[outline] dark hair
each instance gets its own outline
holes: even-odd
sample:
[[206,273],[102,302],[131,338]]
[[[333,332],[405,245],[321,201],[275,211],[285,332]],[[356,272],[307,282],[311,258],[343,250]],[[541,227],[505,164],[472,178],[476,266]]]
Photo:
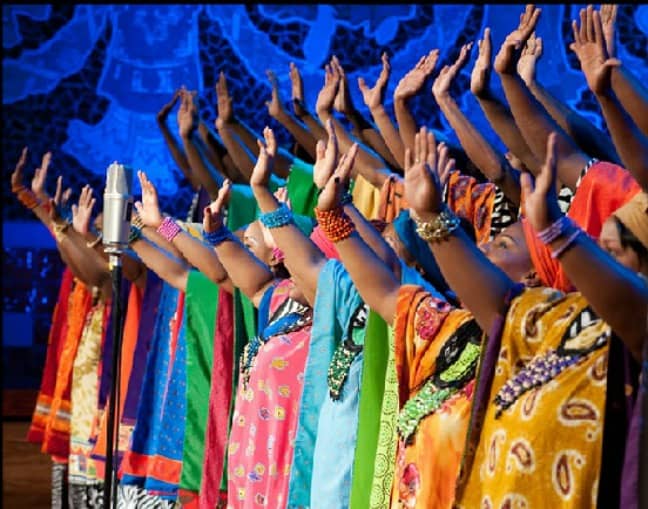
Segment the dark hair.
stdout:
[[621,244],[624,249],[630,248],[636,253],[640,261],[640,262],[648,264],[648,248],[641,243],[629,228],[619,219],[615,216],[612,216],[616,224],[620,239]]

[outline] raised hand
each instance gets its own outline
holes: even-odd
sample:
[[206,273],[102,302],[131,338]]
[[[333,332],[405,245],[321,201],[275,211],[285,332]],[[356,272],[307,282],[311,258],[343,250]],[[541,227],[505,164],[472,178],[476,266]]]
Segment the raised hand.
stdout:
[[444,189],[451,173],[456,170],[455,169],[456,160],[449,157],[450,152],[445,142],[442,142],[437,145],[437,165],[436,171],[441,188]]
[[156,228],[161,224],[163,219],[160,211],[157,192],[154,186],[148,179],[146,175],[143,171],[138,171],[137,173],[142,189],[142,200],[135,202],[135,207],[143,223],[147,226]]
[[363,99],[367,107],[371,110],[379,107],[383,104],[386,87],[391,71],[391,67],[387,53],[386,52],[382,54],[382,69],[378,78],[373,88],[370,89],[366,84],[364,78],[360,77],[358,79],[358,85],[363,97]]
[[533,4],[529,4],[520,18],[520,22],[517,28],[508,35],[495,58],[494,67],[499,74],[505,74],[512,75],[517,72],[517,63],[521,55],[523,49],[527,41],[535,29],[542,9],[536,8]]
[[279,91],[278,81],[275,73],[271,70],[266,70],[266,73],[270,82],[272,91],[271,92],[271,101],[266,101],[265,104],[271,117],[277,119],[285,113],[280,96]]
[[325,67],[325,83],[318,96],[316,103],[316,111],[318,116],[327,115],[330,113],[337,95],[340,83],[341,77],[337,69],[328,64]]
[[211,233],[216,231],[223,227],[224,221],[224,210],[229,200],[231,185],[231,181],[226,179],[218,192],[216,199],[204,209],[203,222],[203,230],[207,233]]
[[437,100],[441,99],[443,96],[448,95],[452,82],[460,71],[467,63],[473,44],[472,41],[462,46],[458,57],[454,64],[444,66],[433,83],[432,92],[434,96]]
[[399,82],[394,92],[394,100],[406,100],[414,96],[419,93],[425,83],[426,79],[430,76],[438,60],[439,54],[439,49],[434,49],[420,59],[414,68],[407,73]]
[[167,119],[170,112],[176,104],[180,98],[181,90],[176,90],[172,98],[169,102],[162,106],[156,117],[158,123],[165,123]]
[[256,140],[259,147],[259,154],[250,179],[250,185],[253,189],[257,187],[267,188],[271,173],[275,154],[276,156],[277,145],[275,137],[272,129],[266,126],[263,131],[265,144],[260,140]]
[[347,188],[349,179],[358,151],[358,144],[354,143],[350,149],[341,157],[335,170],[328,180],[319,196],[317,207],[321,210],[329,210],[340,207],[342,196]]
[[577,56],[589,87],[596,94],[603,94],[609,91],[611,85],[610,81],[612,68],[621,65],[620,61],[614,58],[609,58],[605,44],[600,14],[591,5],[586,9],[581,9],[580,14],[581,25],[579,30],[576,20],[572,22],[574,41],[569,47]]
[[471,75],[471,81],[470,85],[471,91],[476,97],[484,97],[489,92],[491,69],[492,71],[492,44],[490,32],[490,28],[486,27],[484,31],[483,39],[478,41],[478,57],[473,68]]
[[405,198],[409,204],[412,215],[423,221],[428,221],[432,219],[441,211],[442,203],[442,190],[437,171],[437,155],[435,138],[432,132],[428,132],[423,126],[415,136],[414,153],[408,148],[405,154],[405,174],[404,178]]
[[517,69],[518,73],[524,82],[528,85],[535,81],[536,67],[537,62],[542,55],[543,49],[542,39],[533,33],[526,42],[517,65]]
[[313,168],[313,180],[316,187],[320,190],[324,188],[334,171],[338,163],[338,158],[339,154],[338,143],[333,122],[330,118],[325,125],[328,135],[328,139],[325,145],[323,140],[318,140],[316,147],[316,161]]
[[546,159],[534,181],[530,173],[526,172],[522,173],[520,182],[526,218],[538,233],[555,222],[562,214],[558,205],[556,179],[557,166],[556,161],[556,134],[552,131],[547,140]]
[[295,115],[300,118],[307,114],[304,101],[304,89],[302,77],[297,67],[294,62],[290,62],[290,70],[289,75],[291,82],[291,98]]
[[23,178],[23,171],[26,164],[27,157],[28,151],[28,147],[24,147],[21,152],[21,155],[11,175],[10,182],[11,180],[11,188],[13,192],[17,192],[24,187]]
[[215,86],[217,97],[217,102],[218,120],[226,124],[232,122],[234,118],[232,99],[229,94],[226,79],[224,74],[222,71]]
[[177,121],[179,128],[179,135],[184,138],[189,136],[198,128],[199,120],[198,111],[194,100],[197,93],[196,91],[188,91],[184,89],[179,92],[181,99],[181,104],[177,114]]
[[291,205],[290,200],[288,195],[288,191],[287,187],[284,186],[279,188],[275,191],[274,196],[280,203],[284,203],[287,207],[287,208],[291,209]]
[[93,190],[89,185],[85,185],[81,191],[78,204],[72,204],[72,223],[74,230],[83,235],[88,233],[90,221],[96,200],[93,196]]
[[32,179],[31,188],[35,195],[40,199],[44,201],[50,200],[45,188],[45,184],[49,167],[51,160],[51,152],[46,152],[43,156],[41,166],[35,170],[35,173]]
[[610,58],[615,58],[616,56],[615,31],[616,19],[618,8],[618,4],[603,4],[600,9],[600,13],[603,31],[603,35],[605,39],[607,52]]
[[71,188],[67,188],[63,193],[62,190],[62,181],[63,177],[60,175],[58,176],[55,193],[53,200],[55,205],[61,208],[65,207],[71,196],[72,190]]
[[340,77],[340,82],[336,96],[332,107],[337,111],[345,115],[349,115],[353,112],[354,107],[350,93],[348,81],[345,72],[340,63],[338,58],[334,55],[331,60],[330,65],[335,68]]

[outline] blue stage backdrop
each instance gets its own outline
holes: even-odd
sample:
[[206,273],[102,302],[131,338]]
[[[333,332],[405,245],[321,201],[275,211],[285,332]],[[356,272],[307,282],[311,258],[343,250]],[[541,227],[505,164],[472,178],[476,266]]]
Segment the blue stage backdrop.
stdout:
[[[431,48],[440,48],[441,57],[437,70],[457,56],[461,44],[478,39],[485,27],[491,26],[495,51],[518,20],[523,5],[208,5],[3,5],[3,238],[4,242],[3,365],[5,387],[38,387],[44,356],[49,322],[63,266],[48,233],[11,195],[8,177],[24,145],[30,148],[28,178],[45,151],[53,152],[49,188],[52,192],[56,175],[63,174],[65,186],[72,186],[76,197],[81,187],[88,182],[101,198],[106,168],[114,159],[145,170],[158,188],[164,211],[184,217],[192,199],[187,183],[170,156],[155,122],[155,114],[181,84],[198,91],[201,116],[211,125],[215,118],[214,84],[220,70],[226,73],[237,113],[259,132],[270,120],[264,104],[271,94],[265,71],[270,68],[276,71],[285,101],[289,98],[289,62],[295,62],[303,74],[308,105],[312,109],[323,82],[323,65],[335,53],[348,74],[355,104],[365,109],[356,82],[361,75],[372,85],[380,70],[380,54],[386,50],[391,57],[392,73],[386,104],[391,110],[391,96],[398,80]],[[570,51],[571,25],[582,5],[544,5],[537,33],[544,39],[544,54],[539,64],[539,81],[602,127],[599,110]],[[617,21],[618,55],[645,83],[648,78],[648,5],[626,5],[620,7]],[[494,138],[468,88],[471,65],[466,66],[453,90],[463,108],[490,138]],[[413,103],[419,117],[438,130],[447,131],[447,124],[438,111],[429,90]],[[285,144],[291,143],[287,133],[279,129],[279,140]],[[168,119],[176,133],[175,111]]]

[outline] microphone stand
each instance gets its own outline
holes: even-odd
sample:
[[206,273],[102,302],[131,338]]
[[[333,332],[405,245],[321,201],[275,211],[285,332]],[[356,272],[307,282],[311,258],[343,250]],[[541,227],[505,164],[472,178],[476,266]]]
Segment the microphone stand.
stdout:
[[111,270],[112,288],[112,305],[111,314],[112,336],[112,373],[111,388],[108,401],[107,436],[107,446],[104,478],[103,509],[110,509],[117,506],[117,471],[114,451],[116,446],[118,456],[119,450],[119,420],[116,415],[119,409],[120,387],[121,347],[123,332],[123,312],[121,299],[122,283],[122,261],[121,256],[124,249],[120,246],[110,246],[105,248],[105,252],[109,254],[109,265]]

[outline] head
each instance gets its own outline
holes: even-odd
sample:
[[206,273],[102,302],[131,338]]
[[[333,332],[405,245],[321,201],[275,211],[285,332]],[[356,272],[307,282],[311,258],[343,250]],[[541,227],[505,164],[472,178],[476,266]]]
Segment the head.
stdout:
[[636,272],[648,276],[648,249],[622,221],[613,214],[604,222],[599,239],[599,245],[616,259],[619,263]]
[[273,249],[275,248],[274,241],[270,242],[268,241],[272,239],[271,235],[264,233],[264,229],[260,222],[257,220],[250,223],[245,230],[243,238],[243,243],[258,259],[267,265],[271,266],[273,261]]
[[534,269],[527,245],[521,221],[518,221],[506,228],[489,242],[481,246],[480,248],[490,261],[501,269],[512,279],[517,282],[521,282],[528,286],[538,286],[540,282]]

